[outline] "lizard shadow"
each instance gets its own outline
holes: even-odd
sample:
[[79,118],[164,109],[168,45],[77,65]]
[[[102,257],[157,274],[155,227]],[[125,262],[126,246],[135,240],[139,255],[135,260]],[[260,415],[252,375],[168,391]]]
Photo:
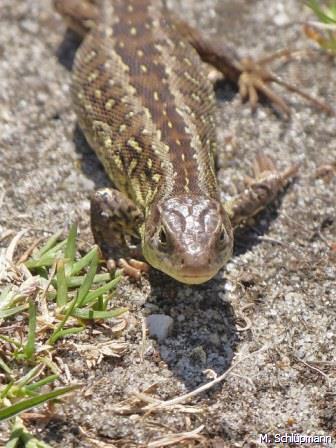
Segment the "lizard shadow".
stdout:
[[[173,318],[174,324],[171,334],[162,342],[158,342],[160,358],[167,365],[174,376],[182,381],[187,390],[192,390],[196,387],[207,382],[212,379],[207,377],[203,370],[210,369],[217,375],[222,375],[230,366],[241,336],[236,327],[237,318],[231,304],[226,300],[222,279],[214,279],[204,285],[192,286],[183,285],[167,277],[163,280],[163,274],[153,271],[150,275],[151,295],[148,299],[150,306],[154,306],[154,313],[163,314]],[[215,387],[208,392],[211,395],[219,389]]]
[[217,101],[226,102],[230,102],[234,99],[238,92],[238,89],[236,84],[227,79],[219,79],[213,83],[213,87]]
[[73,140],[75,147],[76,152],[80,155],[80,159],[81,169],[84,174],[94,183],[95,190],[106,187],[113,187],[112,182],[106,173],[101,163],[95,153],[87,142],[85,137],[78,124],[76,124],[73,134]]
[[[216,100],[220,102],[232,102],[234,98],[238,95],[239,97],[239,89],[237,85],[233,82],[227,79],[220,79],[215,81],[213,85],[214,90],[215,94]],[[265,94],[258,92],[258,103],[270,109],[275,116],[281,118],[281,114],[272,104]]]
[[68,71],[71,71],[73,66],[74,61],[76,52],[82,42],[82,38],[77,34],[73,31],[68,28],[65,33],[62,41],[56,51],[56,56],[60,64],[64,66]]
[[[192,390],[196,387],[209,381],[204,373],[204,369],[210,369],[219,377],[231,366],[233,357],[239,344],[252,336],[250,331],[243,333],[237,330],[237,322],[239,321],[234,308],[225,296],[225,280],[217,277],[202,285],[194,286],[183,285],[152,269],[149,278],[152,290],[148,302],[154,309],[153,313],[163,314],[173,318],[174,326],[172,334],[159,344],[159,352],[162,360],[166,363],[173,374],[180,379],[188,390]],[[235,241],[233,258],[244,254],[260,243],[259,237],[266,233],[271,224],[278,214],[276,205],[272,205],[262,212],[258,214],[254,224],[240,227],[235,233]],[[210,398],[221,385],[212,388],[207,393]],[[283,196],[281,194],[278,204]]]
[[276,204],[272,203],[264,210],[258,213],[254,220],[253,224],[245,224],[235,230],[234,235],[234,244],[233,257],[241,256],[250,251],[256,246],[260,244],[260,240],[268,231],[273,221],[277,218],[278,214],[277,208],[280,207],[281,202],[285,192],[280,192],[277,198]]

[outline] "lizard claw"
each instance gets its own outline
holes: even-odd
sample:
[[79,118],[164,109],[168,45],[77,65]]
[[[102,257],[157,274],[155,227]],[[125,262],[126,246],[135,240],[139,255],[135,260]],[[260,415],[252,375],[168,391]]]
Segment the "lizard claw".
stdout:
[[282,86],[286,89],[299,95],[311,103],[317,108],[324,111],[329,115],[335,116],[336,112],[330,105],[313,97],[295,86],[284,81],[266,68],[265,64],[277,58],[285,56],[289,56],[291,52],[288,50],[283,50],[272,55],[256,61],[249,57],[240,60],[240,67],[241,73],[238,80],[239,92],[242,99],[248,99],[253,111],[255,111],[258,101],[260,93],[271,101],[271,102],[282,114],[285,118],[289,118],[290,114],[290,108],[286,102],[270,87],[269,83],[275,83]]
[[253,166],[254,176],[253,184],[263,184],[267,185],[272,186],[273,189],[277,190],[280,188],[284,188],[293,177],[297,174],[299,170],[300,164],[298,163],[291,165],[287,168],[282,171],[278,170],[272,158],[268,156],[261,151],[259,151],[256,156]]
[[127,260],[124,258],[120,258],[116,261],[110,258],[107,262],[107,267],[109,271],[114,271],[118,267],[128,276],[136,280],[139,280],[143,274],[149,272],[149,265],[145,262],[140,261],[135,259],[131,259]]
[[274,81],[274,75],[270,72],[262,65],[251,58],[245,58],[240,61],[242,71],[238,82],[240,95],[243,101],[247,98],[253,111],[255,111],[258,103],[260,93],[267,97],[281,112],[287,119],[290,115],[290,108],[282,98],[271,89],[268,83]]
[[234,228],[242,222],[255,215],[270,203],[282,189],[286,187],[291,178],[295,176],[299,168],[299,164],[294,164],[282,171],[278,171],[272,159],[262,152],[258,152],[254,164],[254,178],[249,178],[247,184],[247,188],[238,196],[226,204],[225,208],[229,215],[232,224]]
[[298,173],[300,165],[299,163],[294,164],[290,166],[283,171],[279,172],[273,159],[261,151],[258,151],[255,159],[253,165],[253,169],[255,178],[254,182],[258,182],[272,175],[272,174],[277,176],[284,186],[288,183],[288,181]]

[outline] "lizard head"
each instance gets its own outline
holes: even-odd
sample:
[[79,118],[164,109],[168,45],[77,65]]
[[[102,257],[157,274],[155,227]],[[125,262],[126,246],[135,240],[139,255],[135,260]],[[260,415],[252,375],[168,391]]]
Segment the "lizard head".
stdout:
[[148,263],[179,281],[188,284],[200,284],[212,278],[226,262],[232,254],[233,240],[231,224],[225,210],[218,201],[202,196],[194,196],[181,195],[167,199],[163,199],[150,207],[145,220],[142,235],[142,247],[144,256]]

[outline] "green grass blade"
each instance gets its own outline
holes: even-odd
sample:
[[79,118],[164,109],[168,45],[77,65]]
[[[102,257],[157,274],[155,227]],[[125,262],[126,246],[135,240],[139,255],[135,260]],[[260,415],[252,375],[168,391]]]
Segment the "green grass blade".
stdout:
[[2,400],[2,399],[7,397],[14,384],[14,383],[12,380],[11,382],[7,384],[3,390],[0,390],[0,400]]
[[102,286],[88,293],[82,303],[82,307],[89,304],[95,301],[98,297],[112,289],[115,289],[120,281],[121,277],[122,276],[119,276]]
[[105,302],[103,296],[99,296],[96,301],[93,305],[92,308],[96,311],[106,311]]
[[21,429],[21,433],[20,431],[14,433],[9,442],[8,441],[4,448],[18,448],[19,446],[21,434],[22,430]]
[[71,271],[71,276],[73,276],[90,264],[96,253],[98,248],[97,246],[94,246],[88,253],[79,260],[73,264]]
[[4,340],[4,341],[14,345],[17,349],[21,348],[22,344],[16,340],[14,339],[0,334],[0,340]]
[[79,327],[74,327],[63,330],[59,330],[59,331],[54,333],[50,339],[50,343],[52,344],[56,342],[59,338],[64,337],[70,335],[77,334],[85,330],[85,327],[83,326]]
[[85,277],[84,281],[80,287],[78,293],[78,298],[76,302],[76,307],[81,307],[82,304],[88,293],[89,289],[90,289],[97,271],[98,265],[98,252],[95,248],[95,252],[93,257],[91,261],[89,270],[86,276]]
[[61,307],[67,303],[67,294],[68,288],[65,273],[65,267],[64,260],[62,259],[57,262],[57,294],[56,298],[57,306]]
[[10,439],[7,443],[4,448],[18,448],[22,447],[29,448],[52,448],[51,446],[35,438],[27,429],[24,425],[22,420],[16,416],[14,424],[11,429]]
[[16,307],[11,308],[0,311],[0,319],[2,318],[4,319],[13,315],[17,314],[17,313],[25,310],[28,308],[28,304],[23,304],[25,305],[20,305]]
[[14,384],[17,386],[21,386],[21,387],[25,386],[36,377],[40,374],[43,369],[43,365],[41,364],[39,364],[34,367],[22,377]]
[[32,384],[26,386],[26,390],[31,392],[36,390],[43,386],[51,383],[57,379],[58,379],[59,375],[55,374],[53,375],[51,375],[43,379]]
[[1,369],[5,372],[10,375],[11,373],[12,375],[12,371],[9,366],[8,367],[6,363],[5,363],[1,357],[0,358],[0,369]]
[[33,269],[43,267],[48,267],[52,266],[55,260],[55,255],[50,255],[48,254],[39,259],[31,259],[25,262],[27,269]]
[[38,252],[35,257],[38,258],[39,258],[46,253],[55,246],[57,242],[62,234],[62,231],[59,231],[48,239],[46,243]]
[[40,257],[36,256],[26,261],[25,264],[26,265],[28,269],[33,269],[52,266],[55,260],[56,255],[65,245],[66,247],[67,240],[64,240],[57,244],[46,252]]
[[73,391],[80,386],[68,386],[63,388],[53,390],[52,392],[41,394],[37,396],[23,400],[13,405],[0,409],[0,421],[2,421],[12,417],[22,412],[32,408],[45,402],[51,400]]
[[77,308],[72,311],[72,316],[83,319],[102,319],[115,318],[128,311],[128,308],[118,308],[114,310],[104,311],[97,311],[90,309],[83,309]]
[[45,255],[54,256],[58,253],[66,246],[67,241],[66,239],[62,241],[61,241],[48,251]]
[[22,446],[21,442],[23,433],[23,428],[13,428],[12,432],[10,436],[10,440],[7,443],[4,448],[19,448],[21,444],[21,446]]
[[335,22],[332,17],[329,17],[322,9],[317,0],[307,0],[306,3],[307,5],[323,23],[330,24],[335,23]]
[[35,269],[34,270],[34,274],[39,276],[45,279],[48,279],[49,275],[49,271],[46,267],[42,266],[43,267],[38,267]]
[[[84,281],[86,276],[78,276],[74,277],[67,278],[67,283],[68,289],[76,288],[81,286],[82,285]],[[104,274],[96,274],[93,280],[93,283],[98,283],[105,282],[111,280],[111,274],[107,273],[102,273]],[[52,286],[57,289],[57,280],[53,278],[52,282]]]
[[335,24],[336,22],[336,1],[333,1],[329,7],[330,15],[330,16],[333,20]]
[[78,297],[75,298],[77,299],[74,299],[66,311],[66,313],[63,319],[56,328],[53,333],[48,340],[48,344],[54,344],[59,337],[59,334],[62,330],[66,322],[70,316],[75,306],[78,301]]
[[[69,288],[73,288],[78,287],[82,285],[84,281],[86,276],[76,276],[78,277],[73,277],[69,279],[68,280],[68,286]],[[93,283],[97,283],[109,281],[111,279],[111,275],[108,273],[104,273],[102,274],[96,274],[93,280]]]
[[66,245],[64,253],[64,257],[68,260],[69,260],[69,264],[72,265],[74,261],[76,253],[76,248],[77,228],[77,224],[75,223],[71,225],[69,232],[69,234],[66,241]]

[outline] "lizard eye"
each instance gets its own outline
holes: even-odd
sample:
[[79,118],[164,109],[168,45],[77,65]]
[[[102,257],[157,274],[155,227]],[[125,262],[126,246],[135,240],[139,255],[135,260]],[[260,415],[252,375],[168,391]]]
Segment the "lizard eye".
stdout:
[[166,232],[163,226],[161,226],[158,237],[159,237],[159,241],[162,246],[165,247],[167,244],[167,237]]

